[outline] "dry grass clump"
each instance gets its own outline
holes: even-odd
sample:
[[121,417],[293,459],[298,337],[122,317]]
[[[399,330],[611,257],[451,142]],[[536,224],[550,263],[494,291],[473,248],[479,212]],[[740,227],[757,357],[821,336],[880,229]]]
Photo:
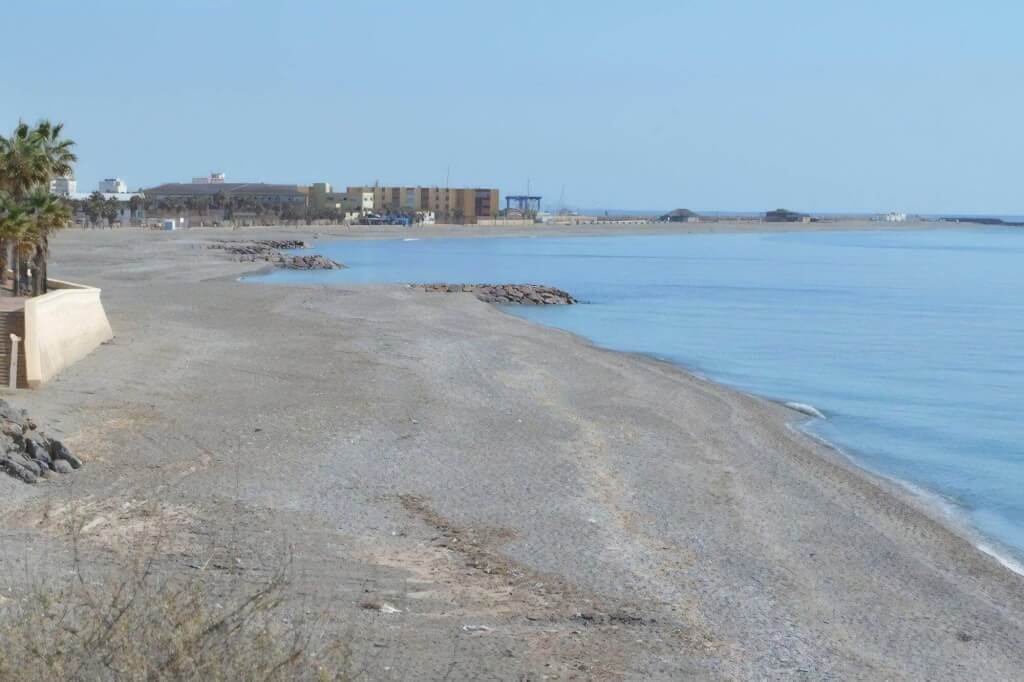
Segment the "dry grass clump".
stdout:
[[0,605],[0,681],[83,680],[201,680],[213,682],[233,680],[347,680],[347,654],[343,645],[328,640],[317,624],[289,619],[283,607],[284,570],[252,589],[231,589],[228,597],[220,598],[200,576],[183,579],[158,579],[147,566],[125,570],[121,576],[91,586],[79,572],[71,583],[57,590],[41,584],[22,599],[11,598]]

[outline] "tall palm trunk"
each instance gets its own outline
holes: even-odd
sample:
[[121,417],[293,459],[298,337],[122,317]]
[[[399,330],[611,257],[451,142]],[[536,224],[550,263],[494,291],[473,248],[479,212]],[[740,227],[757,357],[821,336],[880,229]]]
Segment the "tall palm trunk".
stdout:
[[39,296],[47,292],[46,270],[47,256],[48,250],[47,237],[44,236],[35,246],[32,258],[32,280],[31,284],[32,296]]
[[19,277],[19,281],[21,284],[21,295],[26,296],[31,296],[31,284],[29,281],[29,277],[31,258],[30,254],[27,251],[19,256],[19,264],[20,268]]
[[0,288],[6,279],[6,273],[8,262],[8,241],[5,239],[0,239]]
[[21,283],[20,279],[21,269],[21,260],[18,246],[15,244],[12,250],[12,261],[13,283],[12,288],[14,296],[21,296]]
[[48,236],[44,237],[40,272],[41,278],[41,290],[42,294],[48,293],[48,265],[49,253]]

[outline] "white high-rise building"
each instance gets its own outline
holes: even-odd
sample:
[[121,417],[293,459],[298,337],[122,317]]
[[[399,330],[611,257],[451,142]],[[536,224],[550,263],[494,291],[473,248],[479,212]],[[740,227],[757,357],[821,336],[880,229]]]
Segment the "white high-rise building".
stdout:
[[50,193],[55,195],[67,197],[77,192],[77,182],[73,177],[67,176],[53,178],[50,182]]
[[222,171],[217,173],[212,173],[208,176],[196,177],[192,177],[192,184],[225,184],[225,175]]
[[119,178],[108,178],[100,181],[98,187],[98,191],[102,193],[107,193],[122,194],[128,191],[126,182]]

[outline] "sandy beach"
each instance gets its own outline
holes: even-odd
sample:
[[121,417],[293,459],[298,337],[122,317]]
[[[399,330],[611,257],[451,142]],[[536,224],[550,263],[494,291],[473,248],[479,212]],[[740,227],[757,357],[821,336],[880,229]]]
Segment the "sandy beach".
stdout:
[[[598,348],[577,337],[509,316],[469,295],[432,295],[402,286],[336,287],[271,286],[237,280],[254,265],[234,262],[207,246],[212,238],[371,238],[844,229],[914,229],[915,224],[821,223],[809,225],[596,225],[532,228],[267,228],[183,231],[68,230],[54,239],[50,275],[99,286],[116,338],[38,391],[5,391],[5,399],[42,420],[87,462],[78,473],[31,486],[0,476],[0,594],[17,593],[31,580],[68,578],[75,553],[88,573],[103,573],[161,538],[155,564],[168,573],[229,569],[246,580],[258,580],[290,556],[289,597],[297,610],[327,612],[327,625],[351,643],[354,665],[372,679],[1017,679],[1024,668],[1024,579],[1005,568],[898,486],[853,468],[845,459],[791,427],[805,417],[781,406],[695,377],[671,365]],[[92,522],[73,548],[60,520],[69,513]],[[362,609],[367,600],[387,601],[401,613]]]

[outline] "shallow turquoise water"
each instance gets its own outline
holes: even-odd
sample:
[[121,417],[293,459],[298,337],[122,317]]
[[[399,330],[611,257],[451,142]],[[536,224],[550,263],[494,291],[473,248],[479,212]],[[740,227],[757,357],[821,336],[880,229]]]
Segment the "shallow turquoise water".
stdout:
[[982,532],[1020,554],[1024,549],[1024,358],[1024,229],[951,231],[698,235],[333,242],[320,244],[317,250],[351,266],[350,270],[312,273],[277,272],[261,279],[274,282],[534,282],[563,287],[588,304],[569,307],[509,307],[508,312],[575,332],[609,348],[646,353],[679,363],[717,380],[769,398],[813,404],[828,418],[808,425],[808,430],[844,448],[859,464],[940,495]]

